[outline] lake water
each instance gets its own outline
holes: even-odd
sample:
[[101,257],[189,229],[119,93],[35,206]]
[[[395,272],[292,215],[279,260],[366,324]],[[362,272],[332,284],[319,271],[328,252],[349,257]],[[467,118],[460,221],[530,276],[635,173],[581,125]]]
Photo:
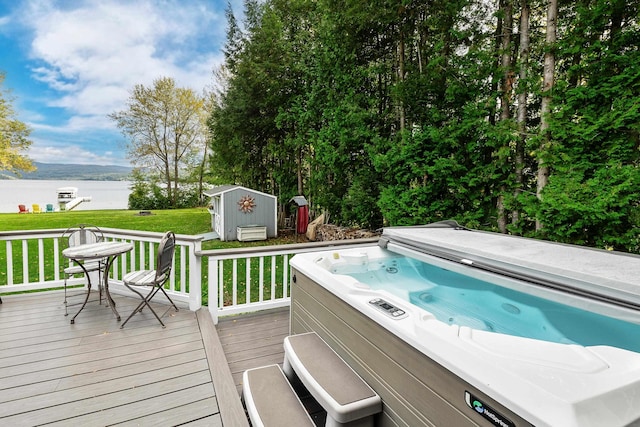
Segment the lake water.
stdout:
[[131,182],[127,181],[69,181],[47,180],[0,180],[0,213],[18,213],[18,204],[24,204],[32,211],[32,204],[39,204],[42,210],[48,204],[52,204],[58,209],[57,195],[56,190],[61,187],[78,187],[78,197],[91,197],[91,201],[82,203],[73,210],[94,210],[127,209]]

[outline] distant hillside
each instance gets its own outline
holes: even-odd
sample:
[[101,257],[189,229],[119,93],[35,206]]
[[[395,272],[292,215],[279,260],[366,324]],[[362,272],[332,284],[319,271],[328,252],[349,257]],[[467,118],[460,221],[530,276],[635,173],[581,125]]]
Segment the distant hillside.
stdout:
[[23,173],[21,177],[18,177],[14,174],[0,171],[0,179],[14,179],[18,178],[32,180],[85,180],[116,181],[129,180],[132,169],[133,168],[113,165],[92,165],[70,164],[56,164],[33,162],[37,169],[33,172],[27,173]]

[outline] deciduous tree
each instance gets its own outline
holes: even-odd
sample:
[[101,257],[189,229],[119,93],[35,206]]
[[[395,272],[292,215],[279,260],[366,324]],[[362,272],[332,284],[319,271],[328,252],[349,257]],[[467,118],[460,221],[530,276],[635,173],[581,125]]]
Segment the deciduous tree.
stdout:
[[26,124],[17,119],[13,106],[10,92],[3,88],[5,77],[5,73],[0,73],[0,170],[17,173],[24,171],[26,172],[35,170],[35,168],[30,160],[25,153],[32,143],[29,137],[31,130]]
[[139,84],[132,89],[126,109],[110,114],[109,117],[114,120],[127,139],[127,147],[128,157],[135,166],[150,169],[161,177],[166,186],[167,195],[172,207],[176,207],[179,196],[179,183],[190,169],[199,167],[207,140],[205,100],[192,89],[177,87],[173,78],[163,77],[155,80],[150,87]]

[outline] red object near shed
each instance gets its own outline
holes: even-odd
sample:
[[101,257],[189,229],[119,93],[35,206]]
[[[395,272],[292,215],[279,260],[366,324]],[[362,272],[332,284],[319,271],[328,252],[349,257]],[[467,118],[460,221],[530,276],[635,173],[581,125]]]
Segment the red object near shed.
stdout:
[[308,203],[304,196],[294,196],[289,202],[293,202],[297,205],[296,222],[296,230],[297,234],[306,234],[309,221],[309,208]]

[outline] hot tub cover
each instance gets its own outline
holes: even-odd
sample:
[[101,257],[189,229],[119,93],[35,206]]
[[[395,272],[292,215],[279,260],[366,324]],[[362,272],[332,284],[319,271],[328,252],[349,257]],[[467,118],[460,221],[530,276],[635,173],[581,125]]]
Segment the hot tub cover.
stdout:
[[490,271],[585,296],[640,310],[640,256],[631,254],[557,243],[496,233],[473,230],[462,227],[451,221],[413,227],[392,227],[384,229],[380,245],[391,250],[396,245]]

